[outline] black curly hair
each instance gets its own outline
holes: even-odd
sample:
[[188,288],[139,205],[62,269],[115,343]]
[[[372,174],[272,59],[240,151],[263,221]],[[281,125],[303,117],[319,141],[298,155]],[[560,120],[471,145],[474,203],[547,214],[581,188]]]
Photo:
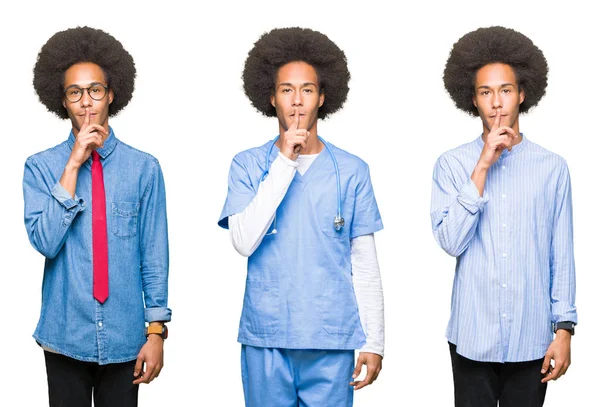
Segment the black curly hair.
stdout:
[[519,90],[524,90],[525,98],[519,109],[521,113],[527,113],[531,107],[536,106],[545,93],[547,85],[548,67],[547,62],[541,50],[526,36],[512,29],[499,26],[480,28],[465,35],[454,44],[446,64],[443,77],[445,87],[458,108],[474,116],[478,116],[478,110],[473,104],[472,98],[475,90],[475,78],[479,69],[490,63],[503,63],[512,67],[516,77]]
[[113,101],[109,106],[109,116],[114,116],[128,104],[132,97],[136,72],[135,65],[132,57],[123,47],[121,43],[109,34],[101,30],[88,27],[77,27],[56,33],[49,39],[39,52],[33,71],[33,84],[38,97],[48,110],[64,120],[68,118],[67,110],[62,105],[64,94],[64,78],[66,70],[74,64],[82,62],[91,62],[100,66],[104,73],[108,85],[113,91],[114,97]]
[[348,83],[350,79],[346,57],[343,51],[325,35],[314,30],[296,27],[290,28],[276,28],[262,35],[248,54],[242,76],[245,93],[255,108],[266,116],[272,117],[276,116],[276,111],[270,102],[270,97],[274,94],[276,78],[279,68],[290,62],[301,61],[308,63],[316,70],[319,82],[319,92],[325,92],[325,101],[318,111],[318,117],[322,119],[335,112],[341,108],[346,100],[349,89]]

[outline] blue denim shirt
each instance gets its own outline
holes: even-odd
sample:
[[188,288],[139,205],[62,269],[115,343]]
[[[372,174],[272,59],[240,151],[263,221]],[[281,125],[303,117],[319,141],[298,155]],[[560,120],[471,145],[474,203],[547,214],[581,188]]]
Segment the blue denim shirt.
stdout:
[[41,345],[71,358],[102,364],[125,362],[135,359],[146,340],[144,333],[145,322],[171,320],[171,310],[167,307],[168,287],[168,245],[165,188],[161,169],[156,159],[119,141],[111,130],[103,148],[97,150],[101,157],[105,187],[107,218],[109,268],[109,296],[103,305],[93,298],[93,285],[91,187],[91,157],[79,170],[75,198],[71,197],[59,182],[75,141],[72,131],[67,141],[30,157],[26,160],[23,183],[25,210],[25,223],[30,241],[36,250],[46,257],[42,291],[42,305],[39,323],[33,336]]

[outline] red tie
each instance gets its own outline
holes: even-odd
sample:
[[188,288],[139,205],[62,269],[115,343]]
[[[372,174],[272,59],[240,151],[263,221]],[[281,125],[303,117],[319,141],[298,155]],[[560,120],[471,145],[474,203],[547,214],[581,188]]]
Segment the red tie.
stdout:
[[105,302],[108,296],[108,252],[107,237],[106,214],[106,202],[103,178],[103,170],[99,155],[96,151],[92,151],[92,218],[93,250],[93,297],[101,303]]

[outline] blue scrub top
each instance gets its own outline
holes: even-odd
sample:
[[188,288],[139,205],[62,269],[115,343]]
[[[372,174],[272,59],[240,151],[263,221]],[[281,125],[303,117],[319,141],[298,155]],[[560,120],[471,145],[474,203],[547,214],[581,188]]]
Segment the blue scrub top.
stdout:
[[[368,165],[359,158],[328,143],[337,160],[340,173],[342,204],[342,215],[345,219],[345,226],[339,231],[335,230],[333,222],[337,212],[337,188],[334,164],[327,150],[323,149],[304,175],[296,174],[277,210],[277,233],[264,237],[260,245],[248,259],[247,281],[238,338],[240,343],[252,346],[297,349],[358,349],[365,344],[365,336],[360,323],[352,279],[350,239],[382,230],[383,226],[372,187]],[[220,227],[228,228],[228,216],[242,212],[255,196],[265,169],[266,157],[271,141],[261,146],[244,151],[235,156],[230,167],[228,195],[219,220]],[[274,146],[269,162],[274,162],[279,150]]]

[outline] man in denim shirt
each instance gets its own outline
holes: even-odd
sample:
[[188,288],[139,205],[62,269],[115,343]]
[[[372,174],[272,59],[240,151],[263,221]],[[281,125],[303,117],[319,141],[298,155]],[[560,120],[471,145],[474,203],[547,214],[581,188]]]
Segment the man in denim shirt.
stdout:
[[95,406],[137,406],[138,383],[148,383],[158,376],[163,365],[163,342],[166,337],[164,322],[170,321],[171,311],[167,306],[168,244],[164,179],[158,162],[154,157],[122,143],[108,125],[108,118],[115,115],[129,103],[134,88],[135,68],[132,57],[115,38],[100,30],[84,27],[56,33],[41,49],[34,71],[34,86],[42,103],[60,118],[71,120],[72,130],[66,142],[27,158],[24,178],[25,224],[33,247],[46,257],[40,320],[33,336],[44,349],[48,379],[50,405],[71,406],[90,405],[93,391]]

